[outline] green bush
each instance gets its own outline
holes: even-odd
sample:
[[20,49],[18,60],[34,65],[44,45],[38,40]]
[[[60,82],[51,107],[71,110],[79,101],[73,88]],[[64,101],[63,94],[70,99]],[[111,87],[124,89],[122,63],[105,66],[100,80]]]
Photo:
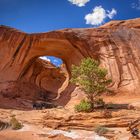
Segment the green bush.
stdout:
[[22,128],[24,126],[14,117],[12,117],[10,121],[10,123],[12,127],[12,129],[17,130]]
[[76,105],[75,107],[75,111],[80,112],[91,112],[92,110],[92,108],[91,103],[85,100],[81,100],[80,104]]
[[97,134],[101,136],[102,135],[106,134],[109,130],[105,127],[101,126],[96,126],[94,130]]

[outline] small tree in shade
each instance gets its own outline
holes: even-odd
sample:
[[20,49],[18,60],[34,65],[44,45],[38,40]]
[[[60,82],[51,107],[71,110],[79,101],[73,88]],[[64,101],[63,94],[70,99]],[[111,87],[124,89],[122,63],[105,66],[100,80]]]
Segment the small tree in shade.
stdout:
[[91,58],[85,58],[80,62],[82,63],[78,66],[73,65],[72,68],[72,75],[71,82],[77,85],[84,91],[87,96],[88,101],[91,103],[91,108],[94,109],[94,104],[96,97],[101,95],[103,93],[110,90],[106,87],[111,83],[111,79],[107,79],[106,77],[107,73],[107,70],[104,68],[99,67],[99,62]]

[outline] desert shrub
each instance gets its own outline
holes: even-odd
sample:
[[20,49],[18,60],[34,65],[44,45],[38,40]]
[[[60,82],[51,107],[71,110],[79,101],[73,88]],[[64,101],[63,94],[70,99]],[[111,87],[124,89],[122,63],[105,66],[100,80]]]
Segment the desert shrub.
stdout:
[[80,112],[91,112],[92,111],[92,107],[90,102],[85,100],[81,100],[81,102],[77,105],[75,105],[75,111]]
[[10,121],[10,126],[11,124],[12,129],[17,130],[22,128],[24,126],[14,117],[12,117]]
[[97,98],[94,102],[94,103],[96,106],[100,106],[104,107],[105,105],[105,103],[102,98]]
[[106,134],[109,130],[105,127],[101,126],[96,126],[94,130],[97,134],[101,136],[102,135]]
[[103,119],[104,118],[111,118],[112,116],[112,112],[110,110],[106,109],[102,112]]

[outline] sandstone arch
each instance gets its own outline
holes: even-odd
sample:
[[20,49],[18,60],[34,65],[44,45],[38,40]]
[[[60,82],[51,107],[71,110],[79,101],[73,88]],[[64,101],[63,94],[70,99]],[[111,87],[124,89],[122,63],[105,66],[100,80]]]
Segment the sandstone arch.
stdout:
[[139,87],[140,83],[140,46],[139,42],[140,32],[140,19],[133,19],[135,20],[121,21],[114,21],[107,24],[103,26],[98,28],[76,29],[67,29],[49,32],[47,33],[40,33],[28,34],[9,27],[0,26],[0,81],[1,85],[7,82],[16,81],[20,81],[28,71],[30,67],[34,63],[37,58],[41,56],[48,55],[55,56],[61,58],[65,63],[69,72],[70,72],[72,64],[79,64],[80,60],[85,57],[89,57],[96,58],[100,60],[102,66],[107,68],[109,72],[108,76],[112,78],[113,82],[112,88],[118,91],[128,93],[140,93]]
[[[54,56],[62,59],[65,63],[69,71],[70,71],[71,65],[74,64],[78,64],[83,57],[89,56],[88,51],[87,53],[86,48],[83,47],[83,44],[81,40],[74,34],[71,33],[73,32],[68,32],[67,30],[61,31],[55,31],[47,33],[33,34],[27,34],[8,27],[2,27],[4,26],[0,27],[1,32],[0,37],[1,35],[1,46],[6,48],[8,52],[7,64],[6,61],[1,68],[3,71],[8,70],[7,75],[10,71],[14,73],[10,75],[12,76],[9,76],[9,80],[15,80],[21,77],[22,75],[26,70],[26,69],[37,57],[49,55],[47,56]],[[18,73],[10,70],[13,69],[11,68],[18,69]],[[2,80],[4,80],[4,76],[0,76]],[[12,48],[12,53],[11,51]],[[9,67],[8,69],[6,68]]]

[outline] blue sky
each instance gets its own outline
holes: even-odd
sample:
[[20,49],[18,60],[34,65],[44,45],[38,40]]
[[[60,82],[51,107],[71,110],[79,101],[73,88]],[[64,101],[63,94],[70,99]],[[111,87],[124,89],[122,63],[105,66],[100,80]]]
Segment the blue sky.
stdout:
[[58,29],[69,28],[80,28],[93,27],[98,26],[107,22],[111,20],[122,20],[140,17],[140,0],[0,0],[0,24],[14,27],[28,33],[39,32],[45,32]]

